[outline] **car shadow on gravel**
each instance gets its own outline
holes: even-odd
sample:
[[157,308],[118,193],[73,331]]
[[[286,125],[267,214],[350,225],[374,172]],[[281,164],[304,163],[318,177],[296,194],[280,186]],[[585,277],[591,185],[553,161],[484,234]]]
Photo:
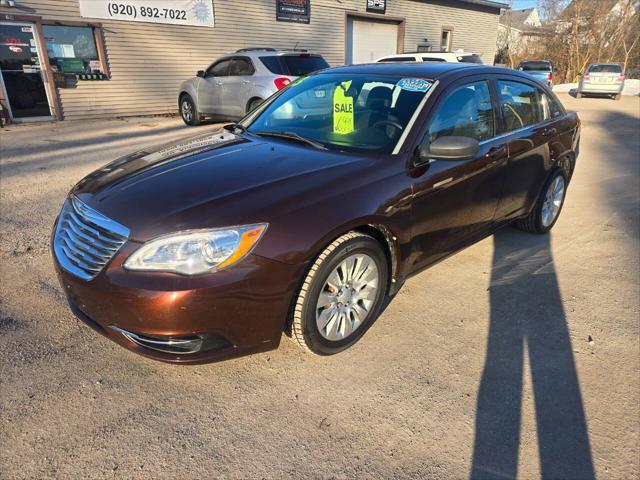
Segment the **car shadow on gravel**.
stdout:
[[517,478],[524,374],[526,352],[528,356],[532,381],[541,475],[545,479],[568,478],[591,479],[595,477],[586,420],[567,322],[550,247],[550,235],[533,235],[506,228],[494,235],[494,251],[490,289],[490,322],[486,358],[478,394],[475,439],[471,475],[472,479]]

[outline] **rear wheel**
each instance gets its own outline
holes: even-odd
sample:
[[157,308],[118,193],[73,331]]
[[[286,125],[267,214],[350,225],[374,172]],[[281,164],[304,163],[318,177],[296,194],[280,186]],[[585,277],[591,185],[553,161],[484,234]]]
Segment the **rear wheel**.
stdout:
[[516,221],[515,226],[521,230],[533,233],[543,234],[549,231],[555,224],[559,216],[563,206],[566,193],[566,188],[567,182],[563,170],[557,170],[548,179],[537,202],[533,209],[527,217]]
[[292,327],[292,335],[302,348],[313,353],[324,355],[335,354],[349,347],[363,335],[380,313],[387,292],[388,276],[388,268],[386,256],[380,244],[373,238],[357,232],[350,232],[337,239],[324,249],[312,266],[299,292],[293,312]]
[[199,114],[196,109],[195,104],[192,99],[187,93],[181,97],[180,102],[180,113],[183,120],[187,125],[191,126],[195,126],[200,124],[200,118]]
[[263,100],[259,98],[255,98],[249,101],[247,108],[247,113],[248,113],[254,110],[259,106],[262,104]]

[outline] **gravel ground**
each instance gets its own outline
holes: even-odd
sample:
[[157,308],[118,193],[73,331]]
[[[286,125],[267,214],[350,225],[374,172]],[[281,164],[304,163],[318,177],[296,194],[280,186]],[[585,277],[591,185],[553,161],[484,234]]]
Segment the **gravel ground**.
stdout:
[[307,355],[285,338],[277,351],[216,364],[189,367],[161,364],[132,354],[94,333],[71,315],[55,278],[48,249],[50,229],[67,190],[85,174],[115,157],[148,145],[190,134],[178,119],[153,118],[9,127],[1,132],[0,208],[0,478],[66,478],[274,478],[348,479],[353,478],[539,478],[637,478],[640,473],[640,326],[640,220],[640,98],[577,100],[562,94],[566,106],[579,112],[583,121],[582,151],[562,216],[550,236],[532,236],[508,228],[410,280],[363,339],[349,351],[326,359]]

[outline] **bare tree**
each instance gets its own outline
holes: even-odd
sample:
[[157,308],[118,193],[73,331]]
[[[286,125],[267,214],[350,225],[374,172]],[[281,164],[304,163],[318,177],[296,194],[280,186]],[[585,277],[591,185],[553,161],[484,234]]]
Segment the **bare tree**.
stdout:
[[574,81],[590,62],[615,62],[623,64],[626,71],[636,72],[640,71],[639,38],[639,15],[638,0],[542,0],[540,5],[544,24],[537,32],[536,42],[528,42],[520,57],[525,58],[544,58],[550,60],[554,65],[557,81]]

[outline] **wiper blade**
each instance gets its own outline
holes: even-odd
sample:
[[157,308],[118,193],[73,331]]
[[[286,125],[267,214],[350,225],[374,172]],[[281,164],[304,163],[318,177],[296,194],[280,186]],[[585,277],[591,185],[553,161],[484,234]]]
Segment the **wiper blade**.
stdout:
[[238,130],[242,133],[246,133],[247,132],[247,128],[240,124],[236,123],[234,123],[223,126],[224,129],[233,133],[237,130]]
[[269,136],[279,138],[283,138],[293,140],[310,145],[318,149],[323,150],[329,150],[326,146],[321,143],[304,137],[294,132],[282,131],[284,132],[272,132],[268,131],[260,132],[252,132],[250,132],[254,134],[260,136]]

